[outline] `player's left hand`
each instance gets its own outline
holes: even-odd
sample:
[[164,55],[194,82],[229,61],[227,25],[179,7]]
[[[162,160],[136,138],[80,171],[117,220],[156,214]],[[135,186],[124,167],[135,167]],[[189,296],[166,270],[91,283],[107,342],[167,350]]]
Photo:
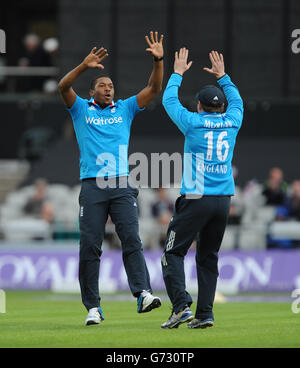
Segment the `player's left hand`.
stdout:
[[154,56],[152,57],[161,58],[164,56],[163,44],[163,40],[164,36],[162,34],[159,39],[158,36],[158,32],[154,32],[154,34],[151,30],[149,37],[147,34],[145,37],[145,39],[147,43],[149,46],[146,50],[148,52],[152,54]]
[[209,57],[212,65],[211,68],[204,67],[203,69],[211,74],[215,75],[218,79],[225,75],[225,68],[223,55],[220,52],[220,54],[216,51],[212,51],[209,53]]

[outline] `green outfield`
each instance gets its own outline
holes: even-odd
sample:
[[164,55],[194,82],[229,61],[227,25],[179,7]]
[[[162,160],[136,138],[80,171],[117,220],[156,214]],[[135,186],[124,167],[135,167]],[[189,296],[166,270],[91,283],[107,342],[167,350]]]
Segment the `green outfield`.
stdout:
[[190,330],[184,325],[172,330],[162,330],[159,325],[170,316],[170,302],[164,302],[161,308],[145,314],[137,314],[135,301],[121,301],[103,300],[102,304],[106,320],[98,326],[83,326],[86,313],[82,306],[78,295],[63,295],[44,292],[24,292],[8,291],[6,295],[7,301],[7,312],[0,315],[0,348],[29,347],[27,348],[45,347],[52,348],[56,347],[111,348],[125,347],[132,348],[190,348],[213,347],[300,347],[300,314],[291,313],[291,303],[227,303],[215,305],[215,327],[204,330]]

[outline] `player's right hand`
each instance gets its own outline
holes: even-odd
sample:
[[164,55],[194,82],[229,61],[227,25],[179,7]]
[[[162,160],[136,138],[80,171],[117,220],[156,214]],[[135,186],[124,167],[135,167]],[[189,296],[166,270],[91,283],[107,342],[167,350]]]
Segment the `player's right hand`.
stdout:
[[176,50],[175,54],[174,69],[174,73],[176,73],[182,75],[188,70],[189,70],[193,62],[192,61],[188,62],[188,60],[189,50],[184,47],[182,49],[181,47],[178,53]]
[[97,47],[93,47],[90,53],[86,57],[83,61],[83,64],[88,68],[97,68],[104,69],[104,65],[100,64],[108,55],[107,50],[102,47],[101,48],[97,50]]

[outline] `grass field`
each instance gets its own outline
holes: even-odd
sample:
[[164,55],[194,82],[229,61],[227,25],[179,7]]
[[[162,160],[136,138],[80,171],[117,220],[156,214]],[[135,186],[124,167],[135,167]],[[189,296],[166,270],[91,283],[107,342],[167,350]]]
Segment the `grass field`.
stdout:
[[37,348],[77,347],[88,348],[188,348],[215,347],[300,347],[300,314],[291,313],[291,303],[234,303],[216,304],[214,309],[216,321],[214,328],[190,330],[184,324],[177,329],[169,330],[160,330],[160,324],[170,316],[170,302],[164,302],[161,308],[145,314],[136,314],[136,301],[105,301],[105,296],[102,304],[106,321],[96,326],[84,326],[84,321],[86,314],[78,295],[63,295],[44,292],[24,292],[8,291],[6,295],[7,301],[7,312],[0,315],[0,348]]

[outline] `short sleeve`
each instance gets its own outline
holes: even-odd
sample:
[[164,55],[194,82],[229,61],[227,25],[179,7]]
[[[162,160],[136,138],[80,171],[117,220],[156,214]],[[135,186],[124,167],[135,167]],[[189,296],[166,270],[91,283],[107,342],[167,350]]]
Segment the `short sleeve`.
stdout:
[[86,100],[82,98],[77,95],[76,94],[76,98],[74,104],[69,108],[67,108],[72,117],[72,118],[76,119],[77,118],[81,115],[85,105],[86,105]]
[[138,112],[145,110],[145,108],[141,109],[138,105],[137,100],[137,95],[130,97],[127,99],[123,100],[123,104],[125,105],[128,112],[128,114],[132,120],[135,117]]

